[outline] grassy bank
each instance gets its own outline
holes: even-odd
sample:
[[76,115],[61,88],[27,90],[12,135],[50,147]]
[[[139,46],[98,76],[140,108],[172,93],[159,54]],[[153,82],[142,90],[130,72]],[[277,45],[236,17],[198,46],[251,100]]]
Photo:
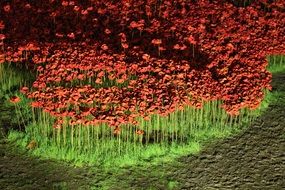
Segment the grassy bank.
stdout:
[[[246,127],[265,110],[269,103],[273,101],[277,101],[278,96],[278,92],[266,92],[266,96],[261,105],[257,110],[253,111],[246,109],[242,110],[240,116],[229,116],[218,106],[222,103],[218,101],[206,103],[203,109],[196,109],[186,106],[184,110],[178,110],[168,116],[152,115],[148,121],[138,118],[140,124],[138,127],[130,126],[123,126],[120,135],[114,135],[111,131],[109,127],[104,124],[97,127],[85,126],[81,124],[74,126],[69,126],[67,120],[63,128],[53,128],[52,123],[55,119],[41,110],[33,108],[29,105],[31,101],[25,97],[19,92],[19,88],[24,85],[31,87],[32,82],[36,75],[7,63],[1,66],[0,73],[1,94],[3,103],[3,107],[11,108],[14,113],[13,118],[10,118],[12,123],[15,123],[15,128],[9,129],[8,138],[10,142],[14,142],[21,148],[26,150],[32,155],[40,156],[49,159],[57,159],[66,161],[76,166],[89,165],[98,166],[113,170],[116,168],[137,165],[154,165],[168,162],[172,162],[178,157],[185,155],[198,153],[202,147],[204,142],[208,142],[213,139],[222,138],[235,134]],[[267,58],[270,62],[268,69],[273,73],[284,71],[284,56],[271,56]],[[21,101],[16,104],[9,102],[12,96],[20,97]],[[133,132],[140,130],[146,130],[145,139]]]

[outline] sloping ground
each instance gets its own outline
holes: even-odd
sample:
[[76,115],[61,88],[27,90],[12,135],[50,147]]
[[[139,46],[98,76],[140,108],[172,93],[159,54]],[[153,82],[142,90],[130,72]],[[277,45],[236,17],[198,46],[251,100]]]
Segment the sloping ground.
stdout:
[[[123,176],[130,176],[129,186],[125,185],[124,188],[132,187],[128,189],[169,189],[172,182],[178,181],[180,186],[172,189],[223,189],[227,190],[236,189],[246,190],[259,189],[278,190],[285,189],[285,74],[278,74],[273,77],[273,89],[277,90],[281,92],[277,102],[272,102],[269,106],[267,112],[258,118],[251,126],[247,128],[241,133],[232,137],[209,144],[197,155],[193,155],[182,157],[173,165],[162,165],[158,167],[147,168],[137,168],[120,175]],[[121,180],[115,180],[111,189],[124,189],[117,185]],[[149,178],[154,173],[159,173],[162,175],[155,178]]]
[[[82,168],[73,168],[64,163],[44,160],[28,157],[25,153],[18,150],[13,145],[9,144],[3,139],[0,144],[0,188],[5,190],[56,189],[88,189],[92,186],[95,189],[108,189],[117,190],[132,189],[136,190],[141,189],[210,189],[239,189],[243,190],[250,189],[265,189],[280,190],[285,188],[285,77],[285,73],[273,75],[273,89],[281,92],[277,101],[270,104],[266,113],[259,117],[251,126],[247,128],[241,133],[223,140],[219,140],[213,143],[208,143],[198,155],[190,155],[179,158],[176,163],[167,164],[149,167],[140,166],[133,168],[124,168],[118,172],[108,173],[98,169]],[[4,113],[2,108],[1,114]]]

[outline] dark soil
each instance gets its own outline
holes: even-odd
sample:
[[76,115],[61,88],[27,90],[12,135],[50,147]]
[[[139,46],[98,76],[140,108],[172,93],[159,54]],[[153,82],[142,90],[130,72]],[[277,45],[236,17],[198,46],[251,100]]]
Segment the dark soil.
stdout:
[[[35,189],[39,190],[44,189],[90,189],[91,185],[95,189],[106,189],[119,190],[132,189],[136,190],[141,189],[159,189],[163,190],[170,189],[204,189],[209,190],[214,189],[225,190],[238,189],[245,190],[249,189],[268,190],[278,190],[285,189],[285,73],[273,75],[273,90],[277,90],[282,93],[277,101],[270,104],[266,112],[262,115],[250,126],[243,130],[240,134],[221,140],[205,144],[203,150],[197,155],[184,156],[178,159],[175,163],[163,164],[156,166],[147,167],[141,166],[123,168],[115,172],[106,172],[100,169],[88,168],[74,168],[58,161],[42,160],[38,158],[29,157],[27,153],[19,150],[12,144],[8,143],[3,139],[0,144],[0,189],[15,190],[22,189],[24,190]],[[170,187],[177,182],[177,186],[173,188]]]

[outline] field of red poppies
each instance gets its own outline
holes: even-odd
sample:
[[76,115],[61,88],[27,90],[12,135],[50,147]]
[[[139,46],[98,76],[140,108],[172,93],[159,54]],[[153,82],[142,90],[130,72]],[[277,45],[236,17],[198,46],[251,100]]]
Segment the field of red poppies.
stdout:
[[[16,105],[24,99],[32,113],[32,120],[26,128],[27,136],[24,142],[34,142],[34,146],[30,144],[31,150],[35,145],[39,154],[45,150],[41,148],[56,145],[61,151],[61,158],[66,158],[67,150],[78,151],[75,156],[79,158],[81,153],[93,150],[109,155],[116,156],[111,150],[116,149],[119,154],[138,150],[136,142],[142,145],[154,143],[188,142],[196,138],[195,133],[197,129],[206,130],[228,130],[224,126],[240,126],[253,119],[252,111],[259,107],[266,90],[271,90],[271,73],[266,70],[267,64],[266,55],[284,54],[285,26],[284,4],[282,0],[252,2],[250,6],[242,7],[236,6],[249,3],[245,1],[241,3],[228,1],[206,0],[179,1],[159,0],[134,1],[130,0],[116,1],[112,0],[100,1],[15,0],[11,1],[3,0],[0,4],[0,32],[1,46],[0,63],[16,66],[36,73],[36,79],[30,87],[23,82],[19,94],[10,97],[10,101]],[[90,151],[89,156],[94,159],[94,153]]]

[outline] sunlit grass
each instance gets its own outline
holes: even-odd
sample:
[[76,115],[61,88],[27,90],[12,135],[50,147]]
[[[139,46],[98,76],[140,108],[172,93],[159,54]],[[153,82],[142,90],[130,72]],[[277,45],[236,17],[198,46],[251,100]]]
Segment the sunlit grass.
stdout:
[[269,62],[270,63],[267,68],[271,73],[277,73],[285,70],[285,56],[283,55],[271,55],[266,57]]
[[[163,117],[159,115],[151,115],[150,120],[146,121],[141,118],[137,118],[139,121],[139,126],[135,127],[130,125],[122,126],[121,134],[117,136],[113,134],[111,128],[104,124],[97,126],[85,126],[81,125],[69,126],[67,119],[62,128],[58,129],[52,128],[52,124],[54,120],[49,114],[37,109],[31,108],[28,104],[30,101],[18,92],[10,90],[14,86],[26,85],[28,81],[22,80],[30,77],[18,74],[15,68],[8,67],[0,65],[0,82],[2,86],[1,91],[6,93],[7,102],[9,96],[13,93],[20,97],[22,101],[17,104],[16,110],[18,110],[16,117],[17,117],[20,125],[24,123],[25,117],[32,118],[25,128],[25,133],[11,130],[8,135],[8,139],[17,143],[20,147],[25,148],[32,140],[38,144],[30,150],[31,154],[46,158],[61,159],[69,162],[78,166],[86,164],[101,166],[108,168],[136,165],[149,163],[153,165],[163,162],[170,162],[180,156],[190,154],[195,154],[199,152],[204,141],[208,141],[212,139],[223,138],[236,133],[246,127],[259,115],[267,108],[269,103],[275,100],[278,96],[278,92],[266,92],[266,96],[259,109],[252,111],[244,108],[239,116],[228,116],[219,106],[223,103],[219,101],[207,102],[201,110],[186,106],[184,110],[180,110]],[[270,58],[270,63],[268,68],[272,73],[283,70],[284,72],[284,56],[278,56],[275,58]],[[144,129],[146,133],[143,138],[135,133],[135,129]]]

